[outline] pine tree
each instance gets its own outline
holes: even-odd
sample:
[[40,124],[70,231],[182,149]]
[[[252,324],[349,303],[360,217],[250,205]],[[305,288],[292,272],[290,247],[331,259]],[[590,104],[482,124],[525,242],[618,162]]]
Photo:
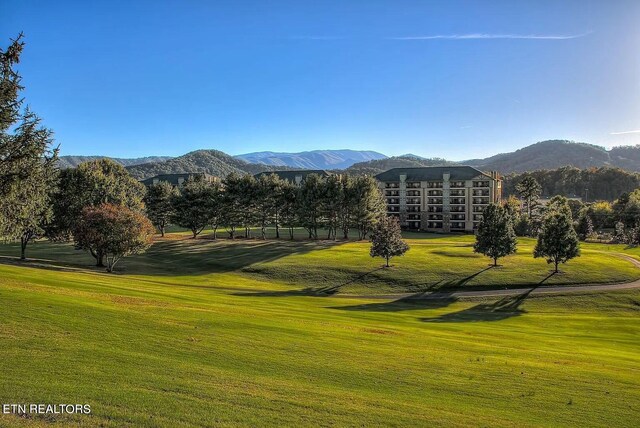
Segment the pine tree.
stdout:
[[189,229],[192,233],[192,238],[195,239],[202,231],[205,227],[214,221],[217,226],[216,213],[219,209],[219,186],[215,183],[209,183],[200,177],[196,176],[187,181],[180,191],[179,195],[173,198],[173,203],[174,211],[173,222],[182,227]]
[[476,233],[476,241],[474,245],[474,252],[480,253],[493,259],[493,265],[497,266],[498,259],[516,252],[516,236],[513,229],[512,220],[507,210],[502,206],[495,204],[490,204],[483,212],[483,216],[478,226]]
[[402,238],[399,222],[396,217],[384,216],[375,225],[371,234],[371,246],[370,253],[371,257],[383,257],[386,261],[386,267],[389,267],[389,260],[393,257],[402,255],[409,250],[409,246]]
[[163,238],[165,235],[165,229],[173,217],[175,212],[173,204],[174,199],[179,195],[178,190],[167,181],[162,181],[149,187],[146,195],[144,199],[147,216],[155,227],[157,227]]
[[556,210],[548,213],[545,217],[543,221],[542,229],[539,235],[534,251],[534,258],[542,257],[546,259],[547,263],[554,263],[554,273],[558,273],[558,263],[565,263],[569,260],[580,255],[579,240],[572,223],[571,216],[562,210]]
[[532,209],[535,202],[542,192],[542,188],[538,182],[534,177],[530,176],[526,176],[517,184],[516,184],[515,188],[521,198],[526,201],[527,209],[527,215],[531,218]]
[[24,89],[21,83],[21,78],[14,68],[19,62],[24,44],[21,33],[6,50],[0,50],[0,238],[21,240],[21,258],[25,259],[27,243],[44,233],[43,227],[51,218],[51,194],[55,186],[57,171],[56,165],[58,150],[51,148],[52,140],[52,131],[41,126],[39,117],[27,108],[23,109],[23,101],[19,93]]

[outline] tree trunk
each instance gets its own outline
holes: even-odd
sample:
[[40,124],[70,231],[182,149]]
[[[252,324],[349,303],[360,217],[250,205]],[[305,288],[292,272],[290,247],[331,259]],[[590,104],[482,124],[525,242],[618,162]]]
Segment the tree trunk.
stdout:
[[559,264],[558,260],[554,260],[555,266],[555,268],[554,273],[558,273],[558,262]]
[[387,267],[391,266],[389,264],[389,258],[387,255],[386,260],[386,267]]
[[276,239],[280,239],[279,225],[277,221],[276,221],[275,225]]
[[197,229],[192,229],[192,231],[193,237],[191,238],[196,239],[198,234],[198,233]]
[[96,254],[96,259],[97,261],[96,266],[99,267],[105,267],[104,262],[104,253],[101,251],[97,251]]
[[497,257],[495,257],[493,258],[494,262],[493,266],[496,267],[497,267]]
[[26,249],[28,242],[28,237],[22,236],[21,239],[21,260],[25,260],[26,258]]
[[266,232],[264,224],[263,224],[261,228],[261,238],[264,240],[266,240]]
[[217,226],[213,226],[213,239],[216,240],[217,240]]

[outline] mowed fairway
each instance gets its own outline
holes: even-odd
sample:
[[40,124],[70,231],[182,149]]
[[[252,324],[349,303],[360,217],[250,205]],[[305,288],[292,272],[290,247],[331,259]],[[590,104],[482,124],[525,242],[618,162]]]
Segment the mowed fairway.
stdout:
[[[432,290],[501,288],[528,285],[576,284],[631,281],[640,277],[640,269],[618,256],[621,252],[637,259],[639,250],[596,244],[583,245],[583,256],[562,267],[562,274],[549,277],[549,265],[530,256],[533,240],[521,240],[519,254],[504,260],[499,269],[487,269],[489,260],[471,252],[472,237],[416,235],[409,240],[412,249],[390,269],[380,269],[382,261],[369,258],[367,243],[184,240],[177,234],[156,244],[147,254],[126,259],[118,274],[110,275],[91,268],[91,258],[67,245],[40,243],[30,248],[30,255],[40,260],[22,265],[2,258],[0,269],[0,403],[90,403],[91,416],[0,417],[3,426],[187,426],[636,426],[640,411],[640,290],[541,296],[522,296],[473,300],[405,300],[373,299],[374,295]],[[17,255],[16,245],[0,246],[1,255]]]

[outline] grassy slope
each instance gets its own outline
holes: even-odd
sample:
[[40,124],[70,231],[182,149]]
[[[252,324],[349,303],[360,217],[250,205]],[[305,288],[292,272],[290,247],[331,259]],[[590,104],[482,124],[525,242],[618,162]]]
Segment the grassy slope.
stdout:
[[[279,264],[293,271],[288,260],[302,257],[298,270],[315,272],[314,261],[321,255],[343,266],[354,264],[351,243],[319,250],[312,244],[297,244],[295,252],[266,244],[256,249],[237,244],[166,242],[147,256],[126,260],[127,276],[0,265],[0,402],[88,402],[95,413],[90,417],[46,419],[67,424],[116,426],[271,425],[457,425],[526,426],[530,425],[631,426],[640,418],[640,316],[640,291],[629,291],[606,294],[478,301],[396,302],[311,297],[282,292],[294,287],[264,272],[242,273],[243,269]],[[66,247],[39,245],[35,254],[74,263],[89,261]],[[40,425],[45,419],[21,420],[1,415],[0,425]],[[424,275],[433,263],[414,268],[409,256],[398,261],[404,269]],[[453,238],[430,240],[441,251],[459,251],[443,243]],[[628,275],[622,266],[610,269],[611,275]],[[308,284],[320,284],[322,280],[313,273]],[[582,272],[570,272],[567,264],[566,279]],[[417,241],[412,254],[420,254]]]

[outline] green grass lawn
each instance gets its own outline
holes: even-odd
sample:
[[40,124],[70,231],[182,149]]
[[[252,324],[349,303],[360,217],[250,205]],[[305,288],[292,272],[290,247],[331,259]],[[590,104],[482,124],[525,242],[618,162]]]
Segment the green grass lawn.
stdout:
[[[470,236],[410,236],[411,251],[390,269],[379,269],[383,261],[369,258],[366,243],[337,243],[183,240],[170,238],[155,245],[147,254],[124,260],[120,273],[111,275],[91,268],[91,258],[64,244],[39,243],[30,248],[30,256],[49,261],[23,266],[0,260],[0,403],[88,403],[93,407],[91,416],[58,416],[23,418],[0,414],[0,426],[47,426],[57,423],[66,426],[375,426],[635,426],[640,416],[640,290],[603,293],[476,300],[396,301],[339,296],[343,294],[416,291],[440,286],[471,288],[536,284],[549,275],[547,263],[530,257],[532,241],[522,240],[518,255],[504,260],[503,268],[484,270],[490,260],[472,254]],[[612,254],[623,252],[637,258],[637,250],[599,244],[584,245],[582,257],[562,267],[564,273],[544,282],[570,284],[636,280],[639,269]],[[305,291],[337,286],[336,296],[317,297]],[[17,246],[3,245],[0,254],[17,254]]]

